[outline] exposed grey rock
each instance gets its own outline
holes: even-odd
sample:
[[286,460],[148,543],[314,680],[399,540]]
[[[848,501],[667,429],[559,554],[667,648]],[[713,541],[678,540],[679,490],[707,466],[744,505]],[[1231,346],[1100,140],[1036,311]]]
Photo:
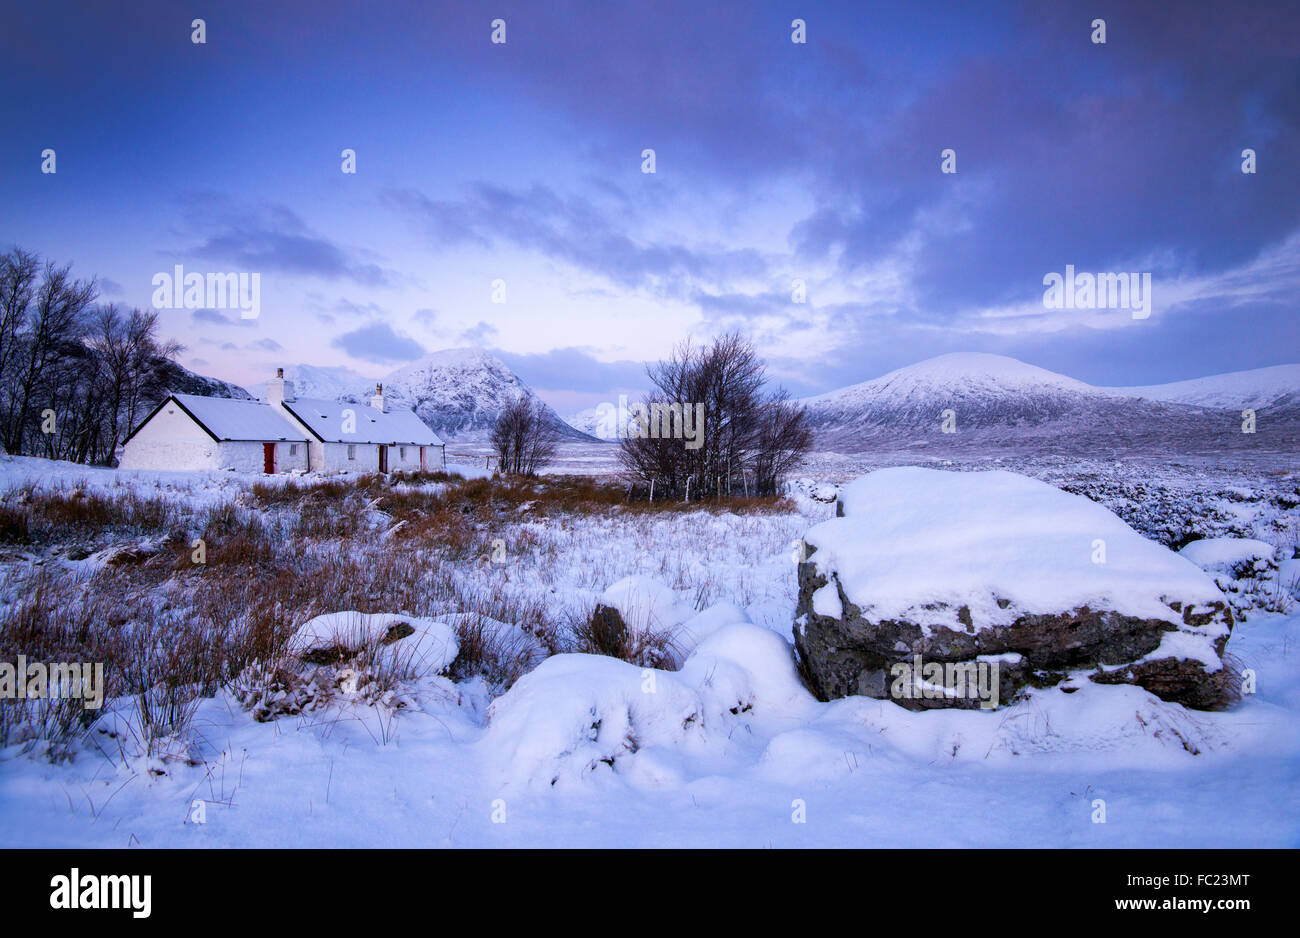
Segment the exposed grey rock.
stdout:
[[[908,663],[918,653],[927,662],[949,663],[972,662],[979,656],[1019,653],[1023,663],[999,666],[999,700],[1005,704],[1026,686],[1053,686],[1073,671],[1088,670],[1099,683],[1132,683],[1165,699],[1201,709],[1219,709],[1232,701],[1235,678],[1228,667],[1209,674],[1198,660],[1170,658],[1136,663],[1159,648],[1166,633],[1177,630],[1177,625],[1161,619],[1143,619],[1085,607],[1052,615],[1024,615],[1008,625],[965,631],[893,620],[870,622],[839,588],[843,612],[841,620],[813,612],[811,595],[829,581],[817,568],[814,555],[799,567],[799,596],[794,640],[818,698],[825,700],[854,695],[890,700],[891,666]],[[1233,625],[1232,611],[1223,602],[1202,608],[1169,603],[1188,626]],[[976,708],[981,701],[967,697],[949,700],[894,699],[909,710],[936,707]],[[1215,651],[1222,656],[1228,637],[1225,632],[1214,640]],[[1121,669],[1104,671],[1100,668],[1123,665]]]

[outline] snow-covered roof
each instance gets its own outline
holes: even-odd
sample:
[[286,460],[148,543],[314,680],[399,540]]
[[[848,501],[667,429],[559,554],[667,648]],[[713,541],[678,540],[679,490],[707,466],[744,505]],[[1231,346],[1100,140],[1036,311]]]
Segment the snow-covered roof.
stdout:
[[176,401],[184,410],[213,436],[222,441],[283,441],[306,442],[307,438],[303,432],[270,406],[261,402],[208,397],[186,394],[172,394],[171,399]]
[[[299,398],[284,403],[285,408],[299,419],[322,442],[427,445],[442,445],[442,441],[411,409],[395,408],[383,411],[361,404],[313,398]],[[344,433],[344,413],[349,409],[355,417],[355,432]]]

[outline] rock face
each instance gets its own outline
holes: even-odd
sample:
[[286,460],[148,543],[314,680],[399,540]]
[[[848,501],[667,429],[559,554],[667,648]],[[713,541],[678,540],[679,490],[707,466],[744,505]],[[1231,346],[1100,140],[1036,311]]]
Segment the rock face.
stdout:
[[868,474],[845,488],[838,502],[839,517],[816,526],[806,534],[805,560],[800,565],[794,640],[819,698],[828,699],[855,694],[894,700],[908,708],[997,706],[1028,685],[1055,685],[1073,672],[1086,671],[1097,683],[1134,683],[1165,699],[1200,708],[1222,708],[1234,698],[1237,676],[1223,665],[1222,655],[1233,624],[1232,611],[1214,582],[1194,564],[1136,533],[1103,506],[1009,472],[960,473],[900,467]]

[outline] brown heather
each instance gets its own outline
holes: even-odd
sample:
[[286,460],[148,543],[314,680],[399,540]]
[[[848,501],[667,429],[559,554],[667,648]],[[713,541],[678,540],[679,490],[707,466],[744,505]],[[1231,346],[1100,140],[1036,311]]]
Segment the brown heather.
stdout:
[[[130,699],[141,734],[159,739],[185,730],[201,698],[230,685],[248,669],[277,673],[295,629],[313,616],[343,610],[371,613],[401,611],[424,617],[453,617],[462,649],[450,672],[457,680],[481,675],[500,693],[547,654],[577,650],[651,663],[652,650],[627,635],[608,635],[591,615],[579,616],[509,587],[509,567],[492,565],[493,540],[500,536],[510,557],[531,556],[553,564],[553,546],[516,522],[692,512],[776,513],[791,510],[781,498],[727,498],[686,503],[662,499],[650,504],[623,485],[576,477],[462,479],[441,472],[404,476],[258,482],[216,507],[200,507],[173,495],[73,489],[11,490],[0,497],[0,660],[89,661],[105,663],[106,696]],[[33,739],[46,743],[52,756],[99,715],[61,702],[0,702],[0,744]],[[105,560],[90,570],[70,568],[69,562],[97,554]],[[206,563],[192,562],[194,539],[203,539]],[[515,626],[534,641],[526,643],[496,623]]]

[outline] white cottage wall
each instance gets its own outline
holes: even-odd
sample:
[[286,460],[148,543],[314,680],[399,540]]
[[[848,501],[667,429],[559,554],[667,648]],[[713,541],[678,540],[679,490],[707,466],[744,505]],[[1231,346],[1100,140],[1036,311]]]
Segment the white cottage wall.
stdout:
[[243,473],[260,473],[264,471],[263,444],[256,441],[223,441],[218,448],[216,469],[231,470]]
[[[323,465],[317,470],[324,472],[339,472],[372,473],[378,472],[378,446],[374,444],[359,443],[355,444],[335,443],[331,442],[323,444]],[[347,453],[349,445],[355,447],[355,459],[348,459]],[[314,462],[312,468],[317,469]]]
[[[247,473],[262,473],[264,469],[264,450],[262,441],[216,441],[175,402],[168,402],[123,447],[120,468],[183,471],[227,469]],[[275,442],[275,466],[277,473],[307,468],[307,443]]]
[[190,471],[218,469],[217,452],[220,445],[210,438],[200,441],[168,440],[143,440],[136,436],[123,447],[119,468],[133,470],[137,469]]
[[129,469],[197,470],[218,468],[217,458],[220,445],[174,402],[169,402],[148,421],[124,446],[120,466]]

